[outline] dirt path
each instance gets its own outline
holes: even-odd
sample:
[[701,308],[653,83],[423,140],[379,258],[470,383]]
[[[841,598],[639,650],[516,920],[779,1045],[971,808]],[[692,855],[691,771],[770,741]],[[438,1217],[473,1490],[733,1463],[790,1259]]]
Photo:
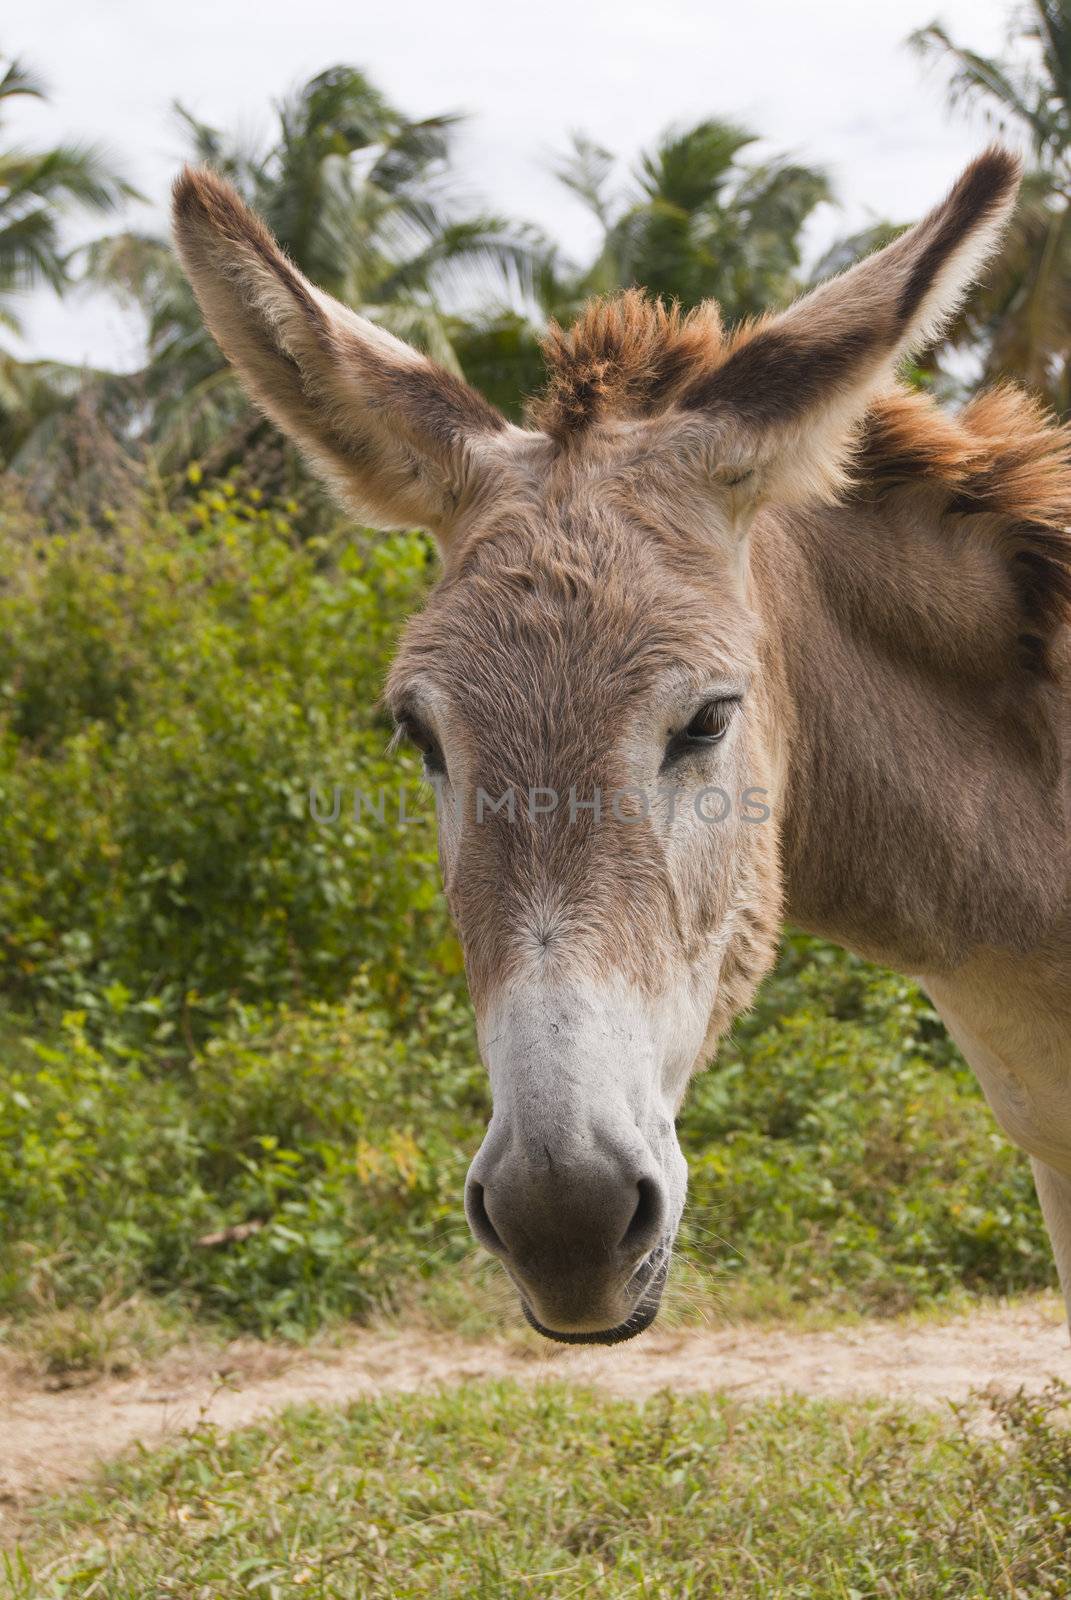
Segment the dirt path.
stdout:
[[682,1392],[728,1390],[761,1397],[791,1390],[823,1397],[866,1395],[936,1404],[986,1385],[1040,1389],[1052,1375],[1071,1380],[1071,1347],[1054,1298],[983,1311],[949,1323],[875,1323],[818,1333],[783,1329],[661,1330],[614,1349],[555,1347],[545,1343],[469,1343],[442,1333],[356,1332],[338,1349],[314,1355],[245,1342],[208,1352],[180,1352],[134,1378],[52,1393],[16,1375],[0,1381],[0,1531],[37,1495],[83,1476],[97,1463],[137,1441],[150,1447],[203,1419],[230,1430],[293,1402],[343,1403],[365,1394],[491,1378],[562,1379],[597,1384],[624,1396],[643,1397],[666,1385]]

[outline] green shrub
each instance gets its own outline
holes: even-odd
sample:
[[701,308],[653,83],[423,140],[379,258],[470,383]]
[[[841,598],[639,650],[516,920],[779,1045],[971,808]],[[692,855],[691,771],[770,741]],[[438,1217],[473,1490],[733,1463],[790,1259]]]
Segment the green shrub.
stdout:
[[1056,1277],[1027,1158],[1003,1137],[975,1081],[916,985],[814,939],[790,935],[753,1013],[742,1019],[713,1067],[694,1081],[679,1126],[691,1173],[684,1248],[713,1264],[726,1303],[752,1311],[782,1309],[788,1302],[821,1304],[832,1310],[901,1311],[967,1289],[1001,1293],[1052,1284]]
[[333,1315],[364,1315],[392,1303],[399,1289],[443,1257],[456,1259],[471,1248],[459,1204],[464,1175],[487,1115],[485,1077],[472,1051],[467,1007],[453,990],[411,1010],[408,1028],[380,1009],[361,974],[343,1006],[315,1003],[305,1011],[237,1012],[191,1063],[151,1067],[126,1047],[103,1048],[86,1037],[83,1014],[69,1014],[57,1042],[24,1041],[0,1078],[0,1306],[16,1311],[124,1295],[139,1289],[178,1293],[199,1311],[257,1331],[305,1332]]
[[[299,543],[285,514],[239,501],[226,483],[203,494],[184,518],[161,510],[141,524],[41,539],[9,508],[0,522],[0,982],[20,1008],[56,1002],[93,1012],[105,987],[126,998],[127,1018],[196,1033],[231,1000],[339,997],[361,964],[380,971],[385,991],[432,965],[458,966],[440,904],[429,821],[399,829],[396,796],[402,786],[418,810],[419,769],[410,755],[387,752],[389,730],[375,704],[401,618],[416,605],[425,583],[429,547],[419,536]],[[344,789],[341,816],[332,826],[311,819],[309,797],[313,784]],[[389,790],[382,820],[368,807],[354,820],[352,798]]]
[[[84,1014],[70,1015],[58,1040],[8,1046],[0,1093],[0,1305],[14,1311],[155,1290],[239,1327],[297,1333],[337,1315],[362,1317],[395,1304],[421,1281],[433,1292],[472,1249],[461,1207],[465,1171],[485,1128],[490,1102],[466,999],[458,983],[412,993],[403,1012],[383,1006],[368,975],[360,973],[346,1002],[289,1009],[236,1008],[191,1062],[135,1052],[121,1040],[87,1038]],[[772,995],[795,963],[797,988],[812,998],[774,1024],[759,1012],[694,1083],[679,1122],[692,1179],[680,1253],[709,1288],[743,1314],[782,1310],[788,1302],[885,1313],[937,1302],[963,1288],[1000,1293],[1048,1284],[1054,1273],[1025,1158],[1002,1138],[966,1069],[928,1043],[933,1018],[911,986],[818,948],[805,966],[800,946],[790,946]],[[837,1015],[838,999],[858,1015]]]

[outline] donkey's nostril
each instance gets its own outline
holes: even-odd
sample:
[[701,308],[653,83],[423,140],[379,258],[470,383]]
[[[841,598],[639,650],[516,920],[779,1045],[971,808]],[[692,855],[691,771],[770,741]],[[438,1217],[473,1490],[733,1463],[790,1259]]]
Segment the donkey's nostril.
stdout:
[[485,1202],[484,1185],[470,1178],[466,1187],[465,1198],[466,1213],[472,1233],[480,1244],[491,1253],[504,1257],[509,1255],[509,1251],[496,1230],[488,1214]]
[[664,1206],[662,1191],[657,1181],[651,1178],[641,1178],[637,1184],[638,1198],[632,1217],[620,1243],[623,1250],[631,1256],[638,1257],[652,1249],[659,1239],[663,1230]]

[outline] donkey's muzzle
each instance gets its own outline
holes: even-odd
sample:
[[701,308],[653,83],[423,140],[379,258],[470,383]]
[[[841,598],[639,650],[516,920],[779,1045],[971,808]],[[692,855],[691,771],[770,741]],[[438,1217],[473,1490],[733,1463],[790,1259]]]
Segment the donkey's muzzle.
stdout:
[[[612,1327],[588,1331],[569,1331],[549,1327],[540,1322],[522,1295],[522,1309],[529,1324],[542,1335],[556,1342],[567,1344],[593,1344],[610,1345],[623,1342],[646,1330],[656,1318],[667,1276],[671,1249],[667,1244],[657,1248],[637,1275],[639,1282],[633,1307],[625,1321]],[[630,1289],[636,1288],[635,1279]]]
[[652,1166],[640,1168],[609,1140],[587,1141],[585,1150],[553,1149],[541,1140],[537,1152],[496,1136],[494,1124],[469,1173],[465,1197],[466,1213],[474,1236],[483,1247],[501,1259],[519,1289],[527,1318],[543,1334],[570,1342],[616,1342],[646,1328],[657,1310],[668,1252],[668,1207],[662,1180]]

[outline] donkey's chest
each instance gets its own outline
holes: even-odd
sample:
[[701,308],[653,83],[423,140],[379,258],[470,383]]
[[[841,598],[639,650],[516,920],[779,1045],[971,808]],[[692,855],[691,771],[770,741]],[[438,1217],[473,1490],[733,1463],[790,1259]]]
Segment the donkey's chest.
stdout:
[[1029,961],[994,952],[982,952],[956,974],[924,980],[926,988],[950,1032],[975,1073],[1001,1127],[1015,1143],[1056,1170],[1071,1176],[1071,941],[1057,941],[1041,958]]

